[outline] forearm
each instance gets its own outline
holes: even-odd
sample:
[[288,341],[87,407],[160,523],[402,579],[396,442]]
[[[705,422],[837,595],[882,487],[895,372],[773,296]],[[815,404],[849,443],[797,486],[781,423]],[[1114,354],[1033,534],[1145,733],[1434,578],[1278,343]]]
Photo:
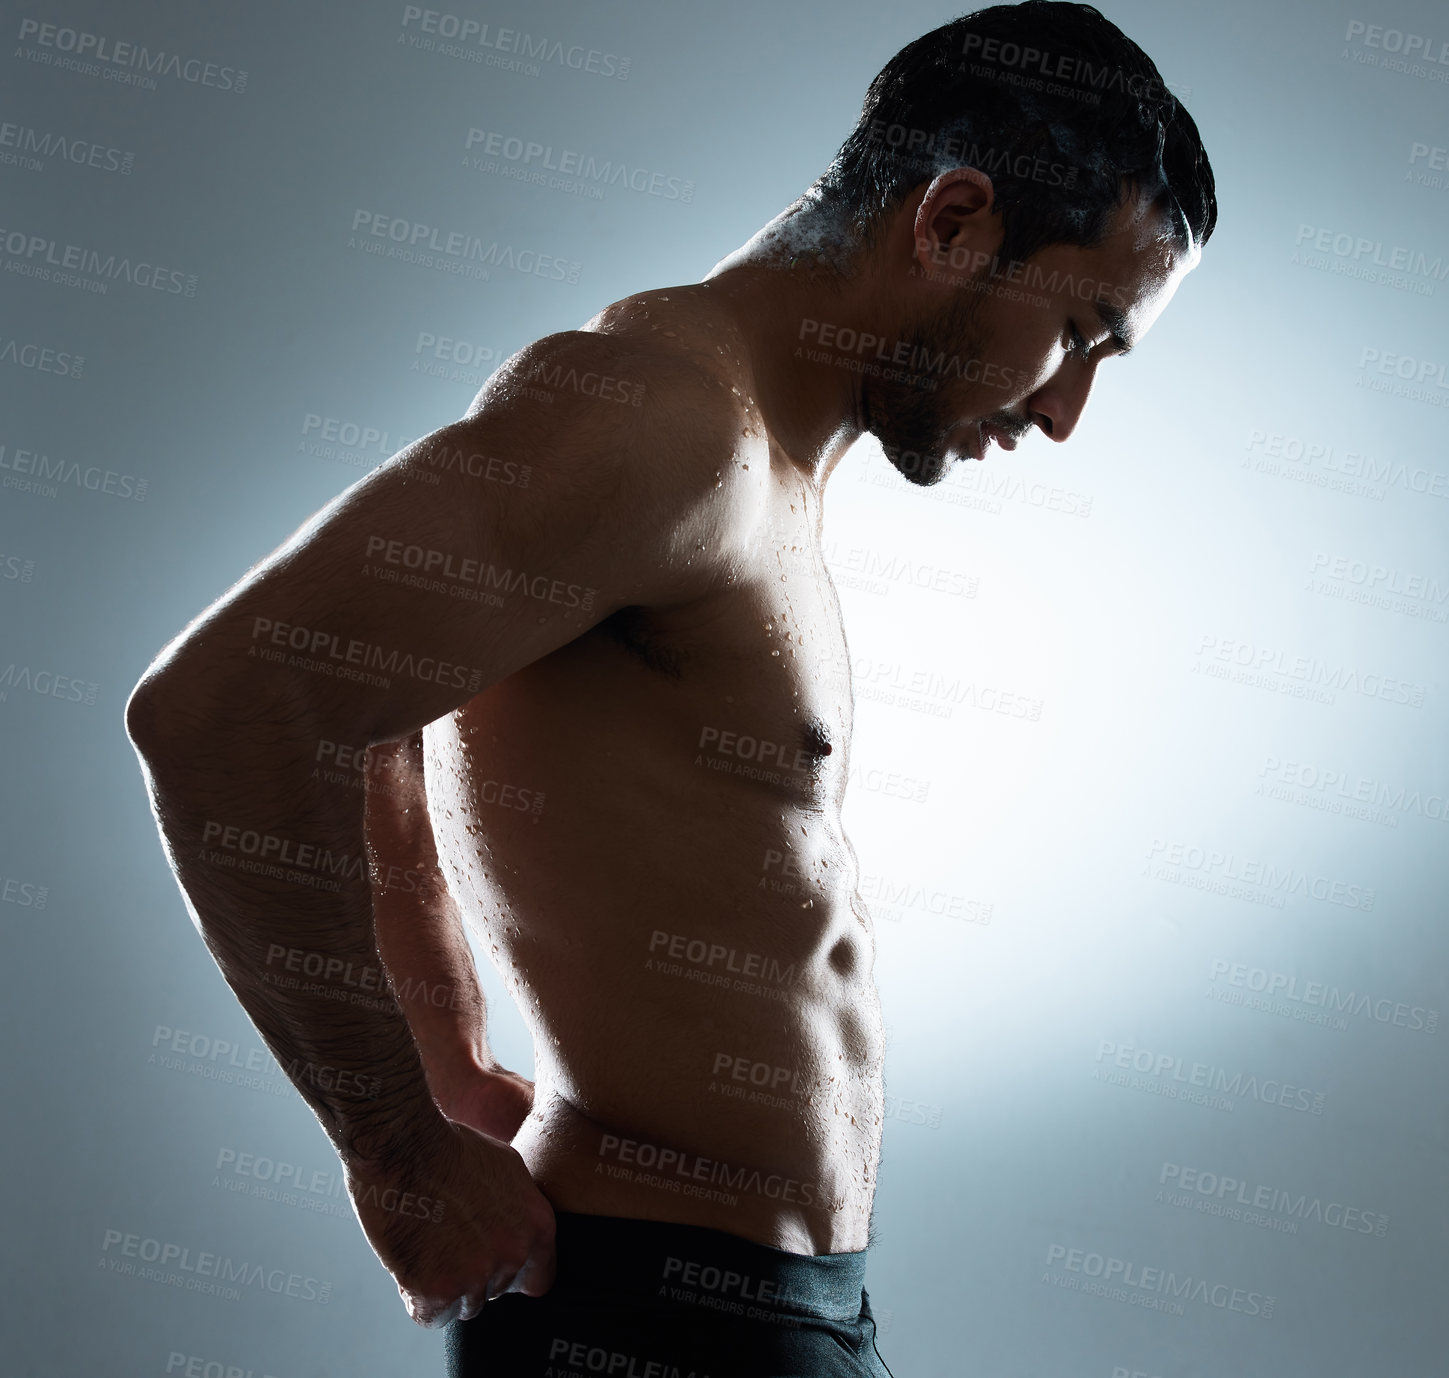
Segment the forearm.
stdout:
[[[352,1000],[335,974],[380,969],[364,840],[363,802],[356,791],[340,790],[313,778],[307,745],[299,733],[239,742],[235,726],[142,752],[156,817],[189,910],[219,967],[281,1066],[314,1112],[344,1160],[385,1162],[408,1154],[442,1127],[408,1022],[390,998]],[[303,980],[281,982],[277,953],[299,950]]]
[[447,1110],[446,1091],[493,1065],[486,1043],[486,1008],[459,910],[441,868],[426,794],[423,735],[419,732],[399,741],[374,744],[367,749],[361,778],[366,790],[365,820],[377,940],[393,992],[415,1036],[432,1091]]
[[496,1067],[486,1041],[486,1006],[456,903],[443,884],[427,884],[420,895],[375,883],[374,901],[377,942],[396,999],[415,1037],[430,1088],[446,1111],[448,1090],[478,1072]]

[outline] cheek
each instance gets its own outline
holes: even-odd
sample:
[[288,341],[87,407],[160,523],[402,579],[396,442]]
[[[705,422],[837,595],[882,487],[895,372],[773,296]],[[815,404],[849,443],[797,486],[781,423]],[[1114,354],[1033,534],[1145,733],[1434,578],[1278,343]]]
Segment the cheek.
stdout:
[[997,370],[987,380],[992,386],[988,389],[997,399],[996,407],[1025,398],[1045,384],[1060,365],[1060,330],[1047,312],[1023,306],[1006,314],[998,321],[984,356]]

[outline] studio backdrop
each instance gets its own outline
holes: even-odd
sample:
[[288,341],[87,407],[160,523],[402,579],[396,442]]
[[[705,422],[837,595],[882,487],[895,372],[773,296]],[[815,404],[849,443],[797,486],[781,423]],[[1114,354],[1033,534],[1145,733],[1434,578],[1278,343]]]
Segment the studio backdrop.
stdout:
[[[1199,125],[1218,180],[1219,228],[1148,341],[1108,366],[1069,445],[1034,437],[925,489],[905,483],[867,436],[830,479],[824,552],[843,604],[857,711],[845,819],[874,921],[887,1042],[886,1123],[868,1288],[896,1378],[1440,1378],[1449,1349],[1449,1028],[1449,867],[1449,451],[1449,19],[1429,0],[1112,1],[1105,10],[1152,58]],[[121,715],[127,694],[162,645],[320,506],[414,439],[458,418],[503,359],[634,291],[697,281],[812,183],[851,129],[870,79],[902,45],[960,12],[926,0],[664,0],[216,5],[22,1],[5,6],[0,109],[0,726],[5,746],[0,871],[6,1073],[4,1371],[17,1377],[418,1378],[441,1371],[441,1335],[413,1326],[351,1212],[336,1155],[210,959],[168,868]],[[478,952],[496,1055],[529,1075],[533,1049],[496,972]]]

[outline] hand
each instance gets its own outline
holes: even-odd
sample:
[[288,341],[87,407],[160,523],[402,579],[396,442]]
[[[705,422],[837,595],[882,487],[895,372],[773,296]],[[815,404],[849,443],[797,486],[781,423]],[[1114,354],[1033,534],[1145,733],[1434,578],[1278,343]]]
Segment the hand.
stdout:
[[463,1125],[440,1119],[440,1126],[403,1165],[344,1161],[348,1192],[371,1247],[392,1274],[413,1321],[431,1328],[479,1314],[487,1300],[511,1290],[542,1297],[553,1284],[556,1268],[554,1211],[536,1186],[521,1156],[511,1147]]
[[534,1083],[518,1074],[498,1066],[488,1069],[474,1065],[451,1076],[429,1077],[430,1085],[438,1104],[448,1119],[468,1126],[490,1137],[506,1143],[510,1143],[533,1108]]

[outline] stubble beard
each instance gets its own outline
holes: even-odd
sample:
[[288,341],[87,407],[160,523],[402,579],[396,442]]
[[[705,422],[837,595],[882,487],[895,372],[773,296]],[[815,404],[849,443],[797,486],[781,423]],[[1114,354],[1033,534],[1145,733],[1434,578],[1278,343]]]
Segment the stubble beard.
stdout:
[[[867,378],[863,382],[863,406],[866,416],[866,429],[878,439],[890,463],[910,482],[918,486],[932,486],[944,478],[951,466],[946,444],[947,435],[960,421],[960,416],[944,409],[940,379],[929,378],[916,385],[897,379]],[[984,342],[977,320],[980,304],[977,293],[963,291],[939,309],[902,332],[901,338],[911,346],[909,357],[918,358],[917,350],[932,356],[955,357],[961,365],[980,357]]]

